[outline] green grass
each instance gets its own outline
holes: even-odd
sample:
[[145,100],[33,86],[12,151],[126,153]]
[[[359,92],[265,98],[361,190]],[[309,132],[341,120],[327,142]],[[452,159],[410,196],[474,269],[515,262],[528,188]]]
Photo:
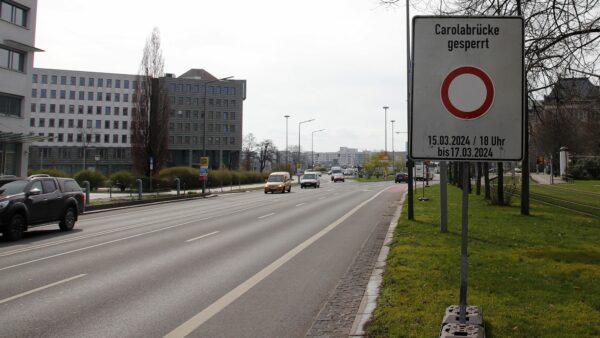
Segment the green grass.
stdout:
[[[468,303],[482,307],[488,337],[600,337],[600,220],[535,203],[531,204],[531,216],[520,216],[519,206],[506,207],[490,206],[482,197],[471,193],[469,208],[469,280]],[[390,252],[377,308],[368,332],[374,337],[433,337],[438,335],[445,307],[458,303],[459,289],[460,229],[461,191],[454,187],[449,187],[449,232],[444,234],[439,232],[439,186],[426,190],[429,202],[415,202],[415,221],[406,221],[406,204]]]
[[361,177],[352,178],[352,179],[357,181],[358,182],[377,182],[390,181],[394,181],[395,177],[393,176],[389,176],[386,178],[382,177],[378,178],[375,176],[370,176],[367,178],[364,177],[360,178]]

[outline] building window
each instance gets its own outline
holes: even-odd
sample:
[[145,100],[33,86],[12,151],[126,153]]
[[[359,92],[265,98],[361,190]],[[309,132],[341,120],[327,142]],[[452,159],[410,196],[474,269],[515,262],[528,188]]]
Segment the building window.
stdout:
[[64,104],[60,104],[59,107],[59,113],[63,113],[64,115],[65,111],[65,106]]
[[128,121],[122,121],[122,129],[126,130],[127,128],[128,130]]
[[34,103],[32,103],[31,106],[31,112],[36,112],[36,107],[38,106]]
[[98,143],[100,143],[101,139],[101,135],[99,134],[95,134],[95,141],[93,142]]
[[111,93],[106,93],[105,99],[107,100],[105,101],[111,101]]
[[112,88],[112,79],[106,79],[106,87],[108,88]]
[[15,4],[3,1],[2,0],[0,10],[0,15],[1,19],[23,27],[27,27],[27,21],[28,9],[23,7],[17,6]]
[[121,86],[121,80],[117,79],[115,81],[115,88],[120,88]]
[[120,107],[114,107],[113,110],[113,115],[118,116],[120,112]]
[[78,143],[81,143],[83,140],[83,136],[80,132],[78,135],[77,133],[77,138],[76,138]]
[[234,112],[230,112],[230,118],[231,120],[235,120],[236,118],[236,113]]
[[236,130],[235,125],[230,125],[230,131],[231,133],[235,133],[235,128]]
[[56,90],[50,90],[50,98],[52,99],[56,99]]
[[129,80],[124,80],[124,87],[125,89],[129,89]]
[[56,75],[51,75],[51,84],[57,84],[58,80],[58,76]]
[[48,133],[48,142],[54,142],[54,133]]
[[49,112],[51,113],[55,113],[56,111],[56,105],[54,104],[50,104],[49,107]]
[[93,114],[93,106],[87,106],[87,114]]
[[107,106],[106,108],[105,106],[105,115],[111,115],[111,107]]
[[75,112],[75,106],[73,105],[69,105],[69,109],[68,113],[70,114],[74,114]]
[[89,101],[93,101],[94,99],[94,92],[88,92],[88,99]]
[[84,112],[84,106],[82,105],[78,105],[78,114],[83,114]]
[[55,126],[55,119],[52,119],[52,118],[48,120],[49,122],[48,127],[54,128]]
[[113,137],[112,143],[116,143],[114,144],[118,143],[118,136],[120,135],[114,134]]
[[123,93],[123,102],[129,102],[129,94],[125,93],[124,95]]
[[82,119],[78,119],[77,122],[77,128],[83,128],[83,121]]
[[30,118],[30,127],[35,127],[35,118]]
[[102,101],[102,94],[101,92],[97,92],[97,101]]
[[92,128],[93,124],[93,120],[86,120],[86,128]]
[[37,98],[37,89],[32,89],[32,98]]
[[64,90],[60,90],[60,99],[66,99],[66,91]]
[[84,100],[85,98],[85,92],[83,91],[79,91],[78,95],[78,99],[80,100]]
[[40,103],[40,111],[41,113],[45,113],[46,111],[46,104],[42,103],[41,105]]
[[70,91],[69,95],[69,99],[71,100],[75,100],[75,91]]
[[47,96],[47,90],[45,89],[41,89],[40,92],[40,98],[46,98]]
[[79,86],[85,86],[85,77],[80,77],[79,80]]
[[96,114],[98,115],[102,115],[102,108],[101,106],[97,106],[96,109]]
[[34,83],[38,83],[38,74],[33,74],[32,77],[32,82]]
[[66,82],[67,77],[65,76],[61,76],[61,79],[60,84],[62,85],[66,85],[66,84],[67,80]]
[[68,128],[74,128],[74,119],[69,119],[68,122]]
[[120,102],[120,93],[115,93],[114,96],[114,101],[116,102]]
[[113,121],[113,129],[119,129],[119,121]]
[[97,81],[97,86],[99,87],[103,87],[103,79],[101,78],[100,77]]
[[105,121],[105,125],[104,129],[110,129],[110,121],[108,120]]
[[64,128],[64,119],[59,119],[58,122],[58,128]]
[[104,137],[104,143],[109,143],[110,139],[110,135],[109,134],[105,134]]
[[76,84],[76,78],[75,76],[71,76],[70,79],[70,84],[71,86],[75,86]]
[[89,87],[93,87],[94,85],[94,78],[90,77],[89,79],[88,77],[88,85]]
[[101,129],[101,123],[102,121],[100,120],[96,120],[95,123],[95,128],[97,129]]
[[41,79],[41,83],[43,84],[47,84],[48,79],[47,76],[48,75],[42,74]]
[[123,107],[123,112],[122,110],[123,116],[128,116],[128,107]]
[[67,134],[67,142],[73,142],[73,135],[74,134],[71,133]]
[[127,135],[122,135],[121,138],[121,143],[125,143],[123,144],[127,143]]
[[39,121],[38,126],[41,127],[45,127],[45,118],[40,118]]
[[58,142],[63,142],[64,140],[64,135],[63,133],[59,133],[58,136]]

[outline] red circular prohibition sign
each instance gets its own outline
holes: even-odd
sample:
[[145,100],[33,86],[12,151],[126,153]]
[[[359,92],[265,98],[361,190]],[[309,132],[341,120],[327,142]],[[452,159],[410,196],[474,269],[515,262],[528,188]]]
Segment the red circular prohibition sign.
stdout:
[[[478,68],[470,66],[464,66],[455,69],[448,74],[444,80],[441,87],[441,96],[443,105],[450,113],[459,118],[464,119],[474,119],[479,117],[486,113],[492,105],[494,97],[494,89],[493,84],[489,76],[482,70]],[[478,108],[472,111],[463,111],[455,107],[452,103],[449,97],[449,89],[450,85],[455,78],[464,74],[471,74],[481,79],[485,85],[486,91],[486,97],[482,105]]]

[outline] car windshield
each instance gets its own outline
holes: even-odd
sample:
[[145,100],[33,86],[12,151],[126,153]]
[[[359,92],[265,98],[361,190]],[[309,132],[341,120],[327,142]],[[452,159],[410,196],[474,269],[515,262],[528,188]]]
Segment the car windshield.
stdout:
[[24,189],[28,182],[29,181],[23,180],[19,180],[11,182],[5,184],[0,187],[1,195],[6,196],[18,194],[24,192]]
[[284,180],[284,176],[282,175],[272,175],[268,177],[268,182],[283,182]]
[[336,170],[332,170],[333,175],[334,174],[338,173],[342,173],[342,171],[337,169]]
[[305,174],[303,178],[306,179],[315,179],[315,174]]

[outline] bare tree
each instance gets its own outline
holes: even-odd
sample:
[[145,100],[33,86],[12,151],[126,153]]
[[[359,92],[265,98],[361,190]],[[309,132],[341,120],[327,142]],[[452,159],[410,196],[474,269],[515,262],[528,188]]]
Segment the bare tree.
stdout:
[[259,172],[263,172],[267,164],[267,163],[272,164],[275,159],[277,151],[276,147],[274,145],[272,140],[266,139],[261,142],[258,146],[258,150]]
[[256,158],[256,152],[257,142],[255,137],[252,133],[248,133],[243,139],[242,150],[243,164],[243,168],[248,171],[252,170],[253,166],[254,159]]
[[134,168],[136,172],[149,176],[160,171],[166,161],[168,152],[168,130],[167,126],[170,107],[163,78],[164,74],[164,59],[162,54],[159,29],[155,27],[150,37],[146,42],[137,78],[134,88],[132,116],[131,146]]

